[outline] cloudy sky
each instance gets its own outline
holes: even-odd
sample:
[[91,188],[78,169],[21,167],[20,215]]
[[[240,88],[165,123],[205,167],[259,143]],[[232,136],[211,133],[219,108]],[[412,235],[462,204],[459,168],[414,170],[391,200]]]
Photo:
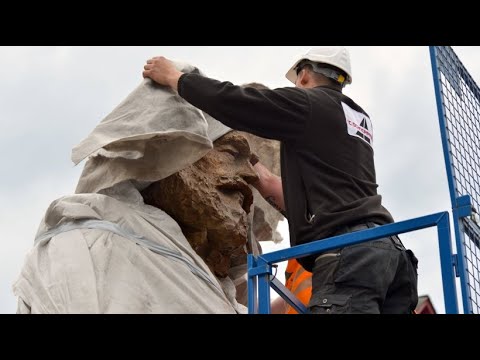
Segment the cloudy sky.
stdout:
[[[160,55],[194,64],[211,77],[239,84],[255,81],[274,87],[290,86],[284,75],[297,56],[311,46],[293,47],[0,47],[0,151],[2,155],[0,185],[0,313],[15,313],[17,303],[10,289],[23,263],[25,255],[31,247],[39,223],[50,201],[73,192],[84,164],[74,167],[70,159],[72,147],[78,143],[142,81],[141,73],[144,63],[150,57]],[[375,128],[375,160],[380,193],[386,206],[397,221],[404,220],[450,209],[447,180],[444,167],[429,56],[428,47],[350,47],[354,82],[344,90],[369,113]],[[444,311],[437,243],[435,230],[424,230],[402,236],[404,243],[414,251],[419,259],[419,294],[429,294],[438,312]],[[480,83],[480,47],[453,47],[476,81]],[[266,246],[265,251],[288,246],[288,239],[278,246]],[[280,224],[281,232],[288,236],[285,224]]]

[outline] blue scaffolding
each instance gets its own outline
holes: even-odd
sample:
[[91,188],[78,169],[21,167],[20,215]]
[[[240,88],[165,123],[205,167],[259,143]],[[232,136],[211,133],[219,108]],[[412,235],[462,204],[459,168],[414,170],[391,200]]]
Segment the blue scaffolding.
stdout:
[[[440,128],[451,201],[457,253],[458,273],[462,294],[464,313],[480,313],[480,229],[478,221],[478,211],[480,203],[480,89],[459,59],[451,47],[431,46],[430,52]],[[464,196],[469,196],[472,206],[472,213],[464,214],[462,210]]]
[[276,263],[295,258],[299,258],[333,249],[432,227],[437,227],[445,307],[446,314],[455,314],[459,312],[457,298],[455,276],[459,277],[462,292],[463,308],[465,313],[480,313],[480,229],[476,212],[480,205],[480,163],[479,159],[480,149],[480,90],[458,58],[450,47],[430,47],[431,60],[443,148],[451,198],[457,254],[453,254],[450,232],[449,212],[443,212],[320,240],[306,244],[257,256],[248,255],[248,303],[249,313],[270,314],[270,286],[274,289],[285,301],[300,313],[306,313],[306,308],[273,274],[272,270]]

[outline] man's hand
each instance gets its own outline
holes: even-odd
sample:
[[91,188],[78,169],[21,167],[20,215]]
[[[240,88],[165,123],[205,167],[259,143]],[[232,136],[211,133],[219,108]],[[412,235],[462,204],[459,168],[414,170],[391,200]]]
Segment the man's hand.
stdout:
[[144,67],[143,76],[144,78],[148,77],[157,83],[161,85],[168,86],[177,91],[178,87],[178,81],[180,77],[183,73],[177,70],[173,63],[169,60],[164,57],[160,56],[161,57],[155,57],[147,61],[147,63]]
[[253,156],[250,160],[252,164],[254,163],[253,167],[256,172],[258,176],[258,180],[252,184],[259,192],[264,198],[268,202],[283,215],[286,216],[285,211],[285,205],[284,201],[283,192],[282,182],[280,178],[274,174],[269,171],[258,159]]

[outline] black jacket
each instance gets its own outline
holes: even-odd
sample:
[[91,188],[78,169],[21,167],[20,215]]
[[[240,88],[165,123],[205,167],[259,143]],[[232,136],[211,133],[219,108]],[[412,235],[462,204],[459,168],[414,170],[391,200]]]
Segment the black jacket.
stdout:
[[[324,86],[308,89],[290,87],[271,90],[261,90],[236,86],[228,82],[221,82],[194,74],[183,74],[179,80],[178,89],[180,95],[189,102],[231,128],[252,133],[256,135],[281,141],[281,170],[286,211],[289,224],[291,246],[302,244],[327,237],[346,225],[352,225],[368,221],[383,224],[394,222],[392,216],[381,204],[381,197],[377,192],[373,147],[373,132],[369,117],[355,102],[340,92]],[[305,268],[311,271],[314,257],[297,259]]]

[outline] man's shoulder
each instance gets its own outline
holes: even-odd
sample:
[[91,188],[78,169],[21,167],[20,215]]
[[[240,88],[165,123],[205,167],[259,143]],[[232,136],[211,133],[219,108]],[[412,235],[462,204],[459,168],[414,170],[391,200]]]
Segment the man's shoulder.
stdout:
[[295,87],[280,87],[282,88],[278,88],[271,90],[271,92],[276,94],[298,104],[307,104],[311,101],[310,100],[308,93],[308,89],[306,89]]

